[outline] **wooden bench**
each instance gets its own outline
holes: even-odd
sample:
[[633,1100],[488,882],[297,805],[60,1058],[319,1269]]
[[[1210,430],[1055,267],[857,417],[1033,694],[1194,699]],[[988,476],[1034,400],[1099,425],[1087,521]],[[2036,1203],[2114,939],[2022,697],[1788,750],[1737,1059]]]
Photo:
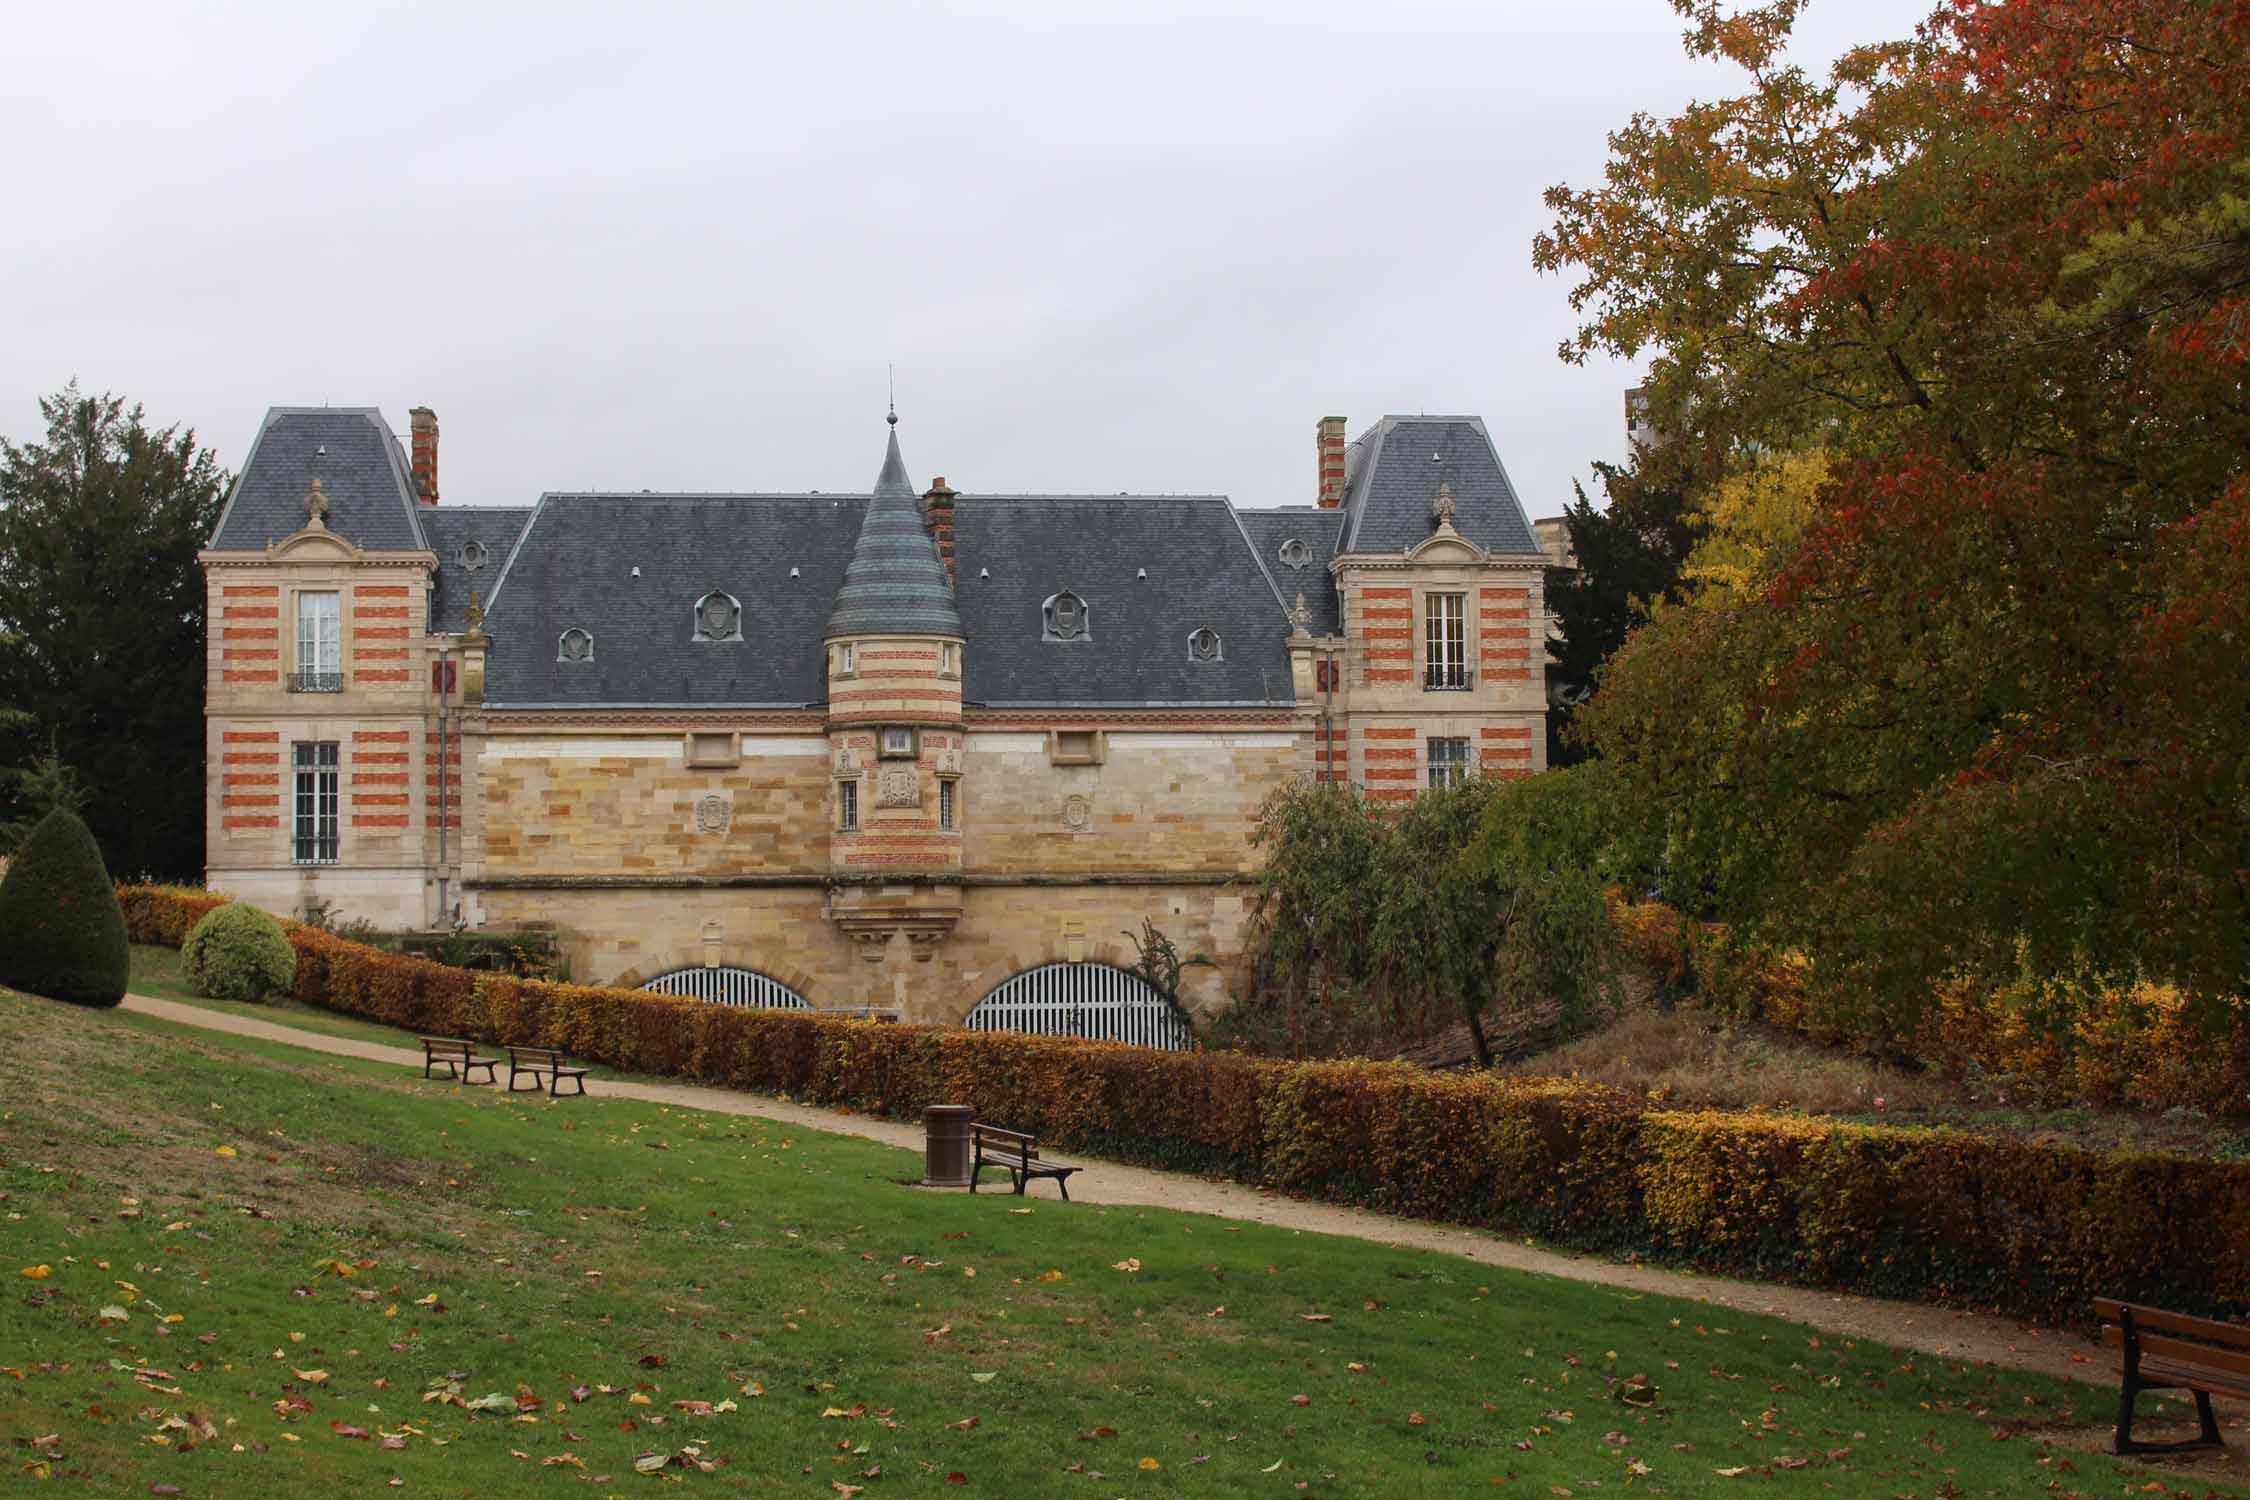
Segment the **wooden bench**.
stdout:
[[[2250,1402],[2250,1328],[2099,1298],[2093,1306],[2104,1320],[2103,1343],[2120,1351],[2121,1393],[2120,1412],[2112,1452],[2119,1454],[2150,1453],[2223,1445],[2210,1400],[2213,1394]],[[2136,1442],[2131,1435],[2135,1399],[2142,1390],[2173,1389],[2193,1392],[2201,1429],[2196,1439],[2161,1443]]]
[[568,1066],[562,1053],[557,1049],[509,1044],[507,1048],[509,1056],[510,1075],[509,1092],[517,1092],[517,1078],[528,1074],[532,1079],[532,1090],[540,1089],[539,1077],[547,1077],[546,1091],[553,1097],[559,1097],[559,1082],[566,1077],[576,1082],[575,1094],[585,1093],[586,1068]]
[[1081,1168],[1041,1159],[1037,1137],[978,1122],[971,1122],[973,1160],[970,1190],[975,1193],[981,1172],[986,1165],[999,1166],[1010,1172],[1015,1195],[1023,1195],[1028,1181],[1033,1178],[1054,1178],[1064,1200],[1068,1200],[1067,1177]]
[[496,1082],[494,1074],[497,1060],[475,1056],[472,1042],[464,1039],[425,1036],[420,1038],[425,1054],[425,1078],[432,1078],[434,1066],[442,1064],[448,1068],[448,1076],[466,1083],[474,1081],[471,1075],[475,1069],[486,1071],[485,1083]]

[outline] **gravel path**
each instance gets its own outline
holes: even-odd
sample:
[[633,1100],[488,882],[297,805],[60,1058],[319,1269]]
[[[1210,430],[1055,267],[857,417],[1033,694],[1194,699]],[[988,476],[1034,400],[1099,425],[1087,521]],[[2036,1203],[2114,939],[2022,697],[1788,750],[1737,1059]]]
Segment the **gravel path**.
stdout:
[[[1730,1280],[1544,1250],[1475,1230],[1292,1198],[1244,1185],[1105,1162],[1076,1176],[1073,1201],[1157,1207],[1216,1215],[1313,1233],[1343,1235],[1392,1246],[1439,1251],[1482,1264],[1776,1316],[1829,1334],[1878,1340],[1933,1355],[2113,1385],[2110,1361],[2098,1346],[2073,1334],[2029,1327],[2010,1320],[1910,1303]],[[924,1144],[920,1126],[725,1089],[607,1079],[594,1081],[599,1095],[764,1119],[802,1128],[856,1136],[919,1152]],[[407,1049],[307,1032],[291,1026],[130,994],[123,1008],[171,1022],[333,1054],[420,1069],[422,1056]]]

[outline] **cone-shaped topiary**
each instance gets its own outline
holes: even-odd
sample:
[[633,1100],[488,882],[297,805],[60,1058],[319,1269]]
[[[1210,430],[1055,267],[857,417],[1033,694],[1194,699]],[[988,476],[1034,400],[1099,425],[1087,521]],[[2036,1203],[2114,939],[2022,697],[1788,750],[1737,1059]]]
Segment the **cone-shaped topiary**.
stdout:
[[231,902],[211,910],[195,924],[182,944],[181,955],[186,976],[197,993],[210,999],[263,1002],[275,994],[289,992],[295,977],[297,954],[276,920],[264,911],[242,902]]
[[0,982],[32,993],[87,1006],[112,1007],[121,1001],[128,983],[129,949],[123,916],[99,849],[85,824],[71,812],[56,810],[40,821],[19,845],[0,888]]

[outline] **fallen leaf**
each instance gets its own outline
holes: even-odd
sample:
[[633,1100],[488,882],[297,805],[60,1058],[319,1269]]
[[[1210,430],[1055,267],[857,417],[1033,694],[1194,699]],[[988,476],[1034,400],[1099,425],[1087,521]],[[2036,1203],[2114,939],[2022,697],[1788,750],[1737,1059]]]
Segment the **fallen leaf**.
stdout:
[[1314,1323],[1324,1323],[1332,1321],[1331,1315],[1321,1314],[1304,1314],[1300,1316],[1301,1320]]
[[1138,1258],[1129,1258],[1113,1264],[1112,1269],[1129,1273],[1138,1271],[1141,1267],[1141,1263]]
[[330,1423],[331,1431],[340,1436],[352,1439],[367,1439],[370,1435],[367,1430],[337,1420]]
[[1042,1282],[1052,1282],[1064,1279],[1064,1273],[1058,1269],[1050,1269],[1050,1270],[1039,1273],[1036,1279]]
[[957,1485],[966,1485],[968,1481],[967,1476],[962,1471],[950,1471],[945,1478],[947,1483]]
[[37,1280],[48,1279],[52,1274],[52,1268],[46,1263],[22,1268],[19,1274],[26,1278]]
[[319,1368],[309,1370],[293,1370],[293,1374],[300,1380],[313,1384],[322,1384],[329,1378],[328,1372]]
[[1302,1407],[1309,1407],[1312,1403],[1312,1398],[1307,1394],[1300,1394],[1290,1397],[1291,1404]]
[[1719,1468],[1714,1471],[1722,1477],[1737,1477],[1749,1471],[1747,1465],[1728,1468]]
[[1153,1471],[1161,1469],[1161,1463],[1155,1458],[1151,1456],[1142,1458],[1138,1463],[1138,1468],[1144,1471]]

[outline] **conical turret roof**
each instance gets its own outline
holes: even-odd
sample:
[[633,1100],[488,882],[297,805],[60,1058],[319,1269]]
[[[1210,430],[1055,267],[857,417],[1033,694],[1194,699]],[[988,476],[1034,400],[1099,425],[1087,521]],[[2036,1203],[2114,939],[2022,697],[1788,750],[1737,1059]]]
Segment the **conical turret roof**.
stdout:
[[827,628],[827,638],[875,634],[928,635],[960,637],[964,634],[951,586],[935,542],[926,527],[899,449],[893,412],[886,456],[877,480]]

